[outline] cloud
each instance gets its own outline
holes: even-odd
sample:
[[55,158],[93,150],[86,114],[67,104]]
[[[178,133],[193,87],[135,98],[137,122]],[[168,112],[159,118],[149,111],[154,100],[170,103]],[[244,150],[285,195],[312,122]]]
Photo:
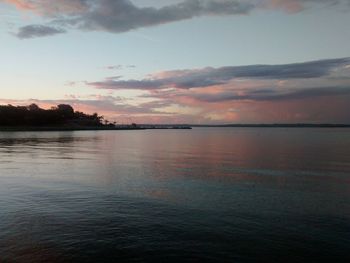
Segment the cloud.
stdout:
[[[12,100],[0,99],[0,104],[28,105],[31,103],[35,103],[45,108],[49,108],[62,103],[73,105],[74,109],[81,111],[90,113],[97,112],[111,121],[117,121],[117,123],[191,123],[195,124],[214,123],[284,123],[291,122],[346,123],[350,123],[348,111],[348,107],[350,100],[350,96],[340,96],[309,98],[301,100],[283,101],[228,101],[217,103],[204,103],[195,105],[199,110],[193,113],[166,112],[156,108],[172,105],[176,102],[167,103],[157,102],[144,103],[138,106],[123,104],[120,105],[112,103],[109,99],[77,99],[77,98],[58,100]],[[190,103],[183,103],[178,106],[182,108],[186,107],[190,108],[194,106]]]
[[[254,0],[184,0],[178,3],[167,5],[159,8],[151,7],[139,7],[129,0],[0,0],[0,1],[15,5],[18,9],[35,13],[47,18],[51,19],[50,24],[55,24],[66,29],[71,28],[77,28],[82,30],[103,31],[114,33],[126,32],[132,30],[185,20],[203,16],[219,16],[248,15],[253,11],[259,9],[281,9],[291,13],[299,12],[311,5],[337,5],[349,2],[346,0],[263,0],[258,1]],[[43,36],[38,33],[37,37]],[[21,28],[18,30],[22,31],[25,29]]]
[[83,13],[88,11],[90,3],[93,1],[87,0],[0,0],[0,2],[4,2],[15,6],[19,9],[25,11],[30,11],[41,15],[50,17],[64,15],[75,15]]
[[139,80],[122,80],[110,78],[100,82],[90,82],[86,84],[99,89],[114,89],[158,90],[172,88],[181,89],[202,88],[227,84],[236,79],[280,80],[297,79],[313,79],[327,76],[340,67],[346,67],[350,62],[350,58],[341,58],[339,59],[332,59],[290,64],[278,65],[262,65],[240,66],[236,66],[216,68],[209,68],[189,70],[185,70],[169,71],[151,75],[150,78]]
[[33,38],[40,37],[50,36],[58,34],[61,34],[66,32],[66,30],[59,28],[49,26],[41,25],[29,25],[19,29],[19,31],[15,34],[18,38],[23,39]]
[[[72,1],[66,0],[6,0],[5,2],[13,4],[22,10],[31,11],[53,19],[51,22],[60,26],[79,28],[83,30],[104,31],[115,33],[125,32],[140,28],[154,26],[172,22],[179,21],[201,16],[211,16],[248,14],[255,6],[248,2],[233,0],[186,0],[180,3],[166,6],[160,8],[148,7],[139,7],[135,5],[129,0],[76,0]],[[26,29],[20,28],[19,32]],[[42,36],[38,33],[37,37]]]
[[113,66],[109,66],[105,67],[105,69],[112,70],[119,70],[123,69],[123,66],[121,65],[115,65]]
[[[174,116],[181,116],[180,120],[187,120],[191,123],[226,123],[239,122],[244,123],[269,122],[350,122],[349,116],[346,112],[350,101],[350,81],[348,77],[350,72],[350,57],[280,65],[261,65],[235,66],[229,67],[176,70],[150,74],[146,78],[139,80],[122,80],[122,78],[108,78],[104,81],[87,83],[87,84],[100,90],[106,89],[110,92],[122,90],[139,90],[138,99],[152,100],[141,107],[156,109],[165,113],[171,113],[169,120],[175,120]],[[166,114],[161,118],[147,118],[151,115],[147,113],[143,116],[149,120],[166,122]],[[185,108],[185,112],[180,111]]]
[[329,7],[330,6],[340,5],[344,5],[345,6],[350,4],[349,0],[265,0],[263,5],[267,8],[274,9],[280,9],[285,11],[289,13],[297,13],[302,11],[313,6],[314,5],[321,5]]
[[[97,112],[113,121],[124,122],[151,123],[232,123],[317,122],[324,122],[333,123],[337,122],[350,123],[350,118],[348,111],[350,100],[349,58],[342,58],[281,65],[259,65],[196,69],[167,71],[153,74],[143,80],[122,80],[117,77],[107,79],[103,82],[87,83],[96,88],[97,95],[67,95],[63,100],[44,100],[10,101],[0,100],[1,103],[24,104],[34,103],[48,107],[59,104],[70,104],[77,110],[91,113]],[[122,98],[119,89],[140,90],[126,93],[133,93],[132,97]]]
[[206,0],[202,1],[196,0],[187,0],[180,3],[166,6],[158,9],[153,7],[141,8],[134,5],[131,1],[123,0],[116,1],[114,0],[101,0],[96,7],[78,20],[76,20],[80,27],[84,29],[95,30],[102,30],[117,33],[124,32],[143,27],[147,27],[157,25],[189,19],[200,16],[213,15],[229,15],[246,14],[252,10],[254,6],[246,2],[231,0]]
[[199,94],[187,95],[200,101],[205,102],[215,103],[229,101],[249,100],[252,101],[287,101],[311,98],[333,96],[346,95],[350,95],[350,85],[345,87],[321,87],[305,88],[301,88],[294,90],[290,90],[262,89],[253,90],[244,92],[243,94],[238,92],[238,93],[233,91],[221,92],[214,94],[205,93]]
[[113,80],[116,78],[112,77],[114,78],[108,78],[104,81],[100,82],[88,82],[87,85],[92,86],[99,89],[124,89],[133,90],[131,89],[140,90],[146,90],[155,89],[163,87],[164,84],[165,86],[165,82],[161,81],[153,80],[125,80],[127,81],[121,80]]
[[134,68],[137,66],[133,65],[110,65],[105,67],[104,68],[104,69],[111,70],[121,70],[130,68]]

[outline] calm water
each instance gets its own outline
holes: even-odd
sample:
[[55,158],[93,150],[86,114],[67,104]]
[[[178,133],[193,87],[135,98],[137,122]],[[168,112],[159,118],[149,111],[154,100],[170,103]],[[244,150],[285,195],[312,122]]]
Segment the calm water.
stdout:
[[277,129],[199,128],[191,130],[127,131],[15,133],[0,133],[0,262],[118,262],[127,260],[144,262],[173,261],[260,262],[266,260],[273,262],[284,262],[288,260],[298,262],[314,262],[322,259],[331,262],[350,262],[350,129]]

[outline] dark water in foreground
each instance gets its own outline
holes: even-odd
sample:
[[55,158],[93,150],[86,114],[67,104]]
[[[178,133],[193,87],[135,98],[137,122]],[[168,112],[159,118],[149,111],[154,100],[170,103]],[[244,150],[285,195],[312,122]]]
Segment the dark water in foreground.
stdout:
[[271,129],[199,128],[189,130],[69,132],[27,133],[0,133],[0,262],[107,262],[136,261],[144,262],[171,261],[261,262],[268,260],[272,262],[315,262],[322,259],[331,262],[350,262],[350,129]]

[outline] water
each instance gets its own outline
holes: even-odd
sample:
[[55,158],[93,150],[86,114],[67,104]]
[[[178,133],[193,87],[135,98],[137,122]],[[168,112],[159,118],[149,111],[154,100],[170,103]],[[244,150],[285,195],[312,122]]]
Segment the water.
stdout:
[[350,262],[350,129],[293,129],[197,128],[192,130],[110,131],[87,132],[35,132],[0,133],[0,262],[115,262],[126,261],[155,262],[160,261],[189,262],[261,262],[267,260],[271,262],[315,262],[321,259],[331,262]]

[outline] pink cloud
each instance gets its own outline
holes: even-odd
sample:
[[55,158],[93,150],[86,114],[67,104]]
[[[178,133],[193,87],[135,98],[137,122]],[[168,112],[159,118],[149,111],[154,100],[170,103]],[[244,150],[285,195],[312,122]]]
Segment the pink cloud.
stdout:
[[269,0],[267,4],[267,7],[273,9],[281,9],[289,13],[296,13],[301,11],[305,8],[304,7],[303,3],[299,0]]
[[84,12],[88,10],[88,6],[85,1],[81,0],[0,0],[6,3],[14,5],[17,8],[21,10],[34,12],[41,15],[48,16],[59,15],[64,14],[69,15],[76,14]]
[[[141,123],[191,123],[195,124],[214,123],[299,123],[303,122],[318,123],[350,123],[350,117],[348,113],[348,106],[350,102],[350,95],[344,96],[331,96],[285,101],[229,101],[209,103],[199,101],[188,96],[183,96],[165,99],[154,102],[146,103],[135,106],[127,104],[119,104],[111,98],[107,98],[103,96],[88,100],[78,99],[74,96],[61,100],[16,100],[0,99],[0,104],[25,105],[35,103],[44,108],[49,108],[58,104],[63,103],[71,104],[76,110],[91,113],[97,112],[112,121],[116,121],[119,123],[128,123],[132,122]],[[175,112],[169,113],[162,112],[162,108],[172,104],[177,105],[181,108],[197,109],[188,113]]]

